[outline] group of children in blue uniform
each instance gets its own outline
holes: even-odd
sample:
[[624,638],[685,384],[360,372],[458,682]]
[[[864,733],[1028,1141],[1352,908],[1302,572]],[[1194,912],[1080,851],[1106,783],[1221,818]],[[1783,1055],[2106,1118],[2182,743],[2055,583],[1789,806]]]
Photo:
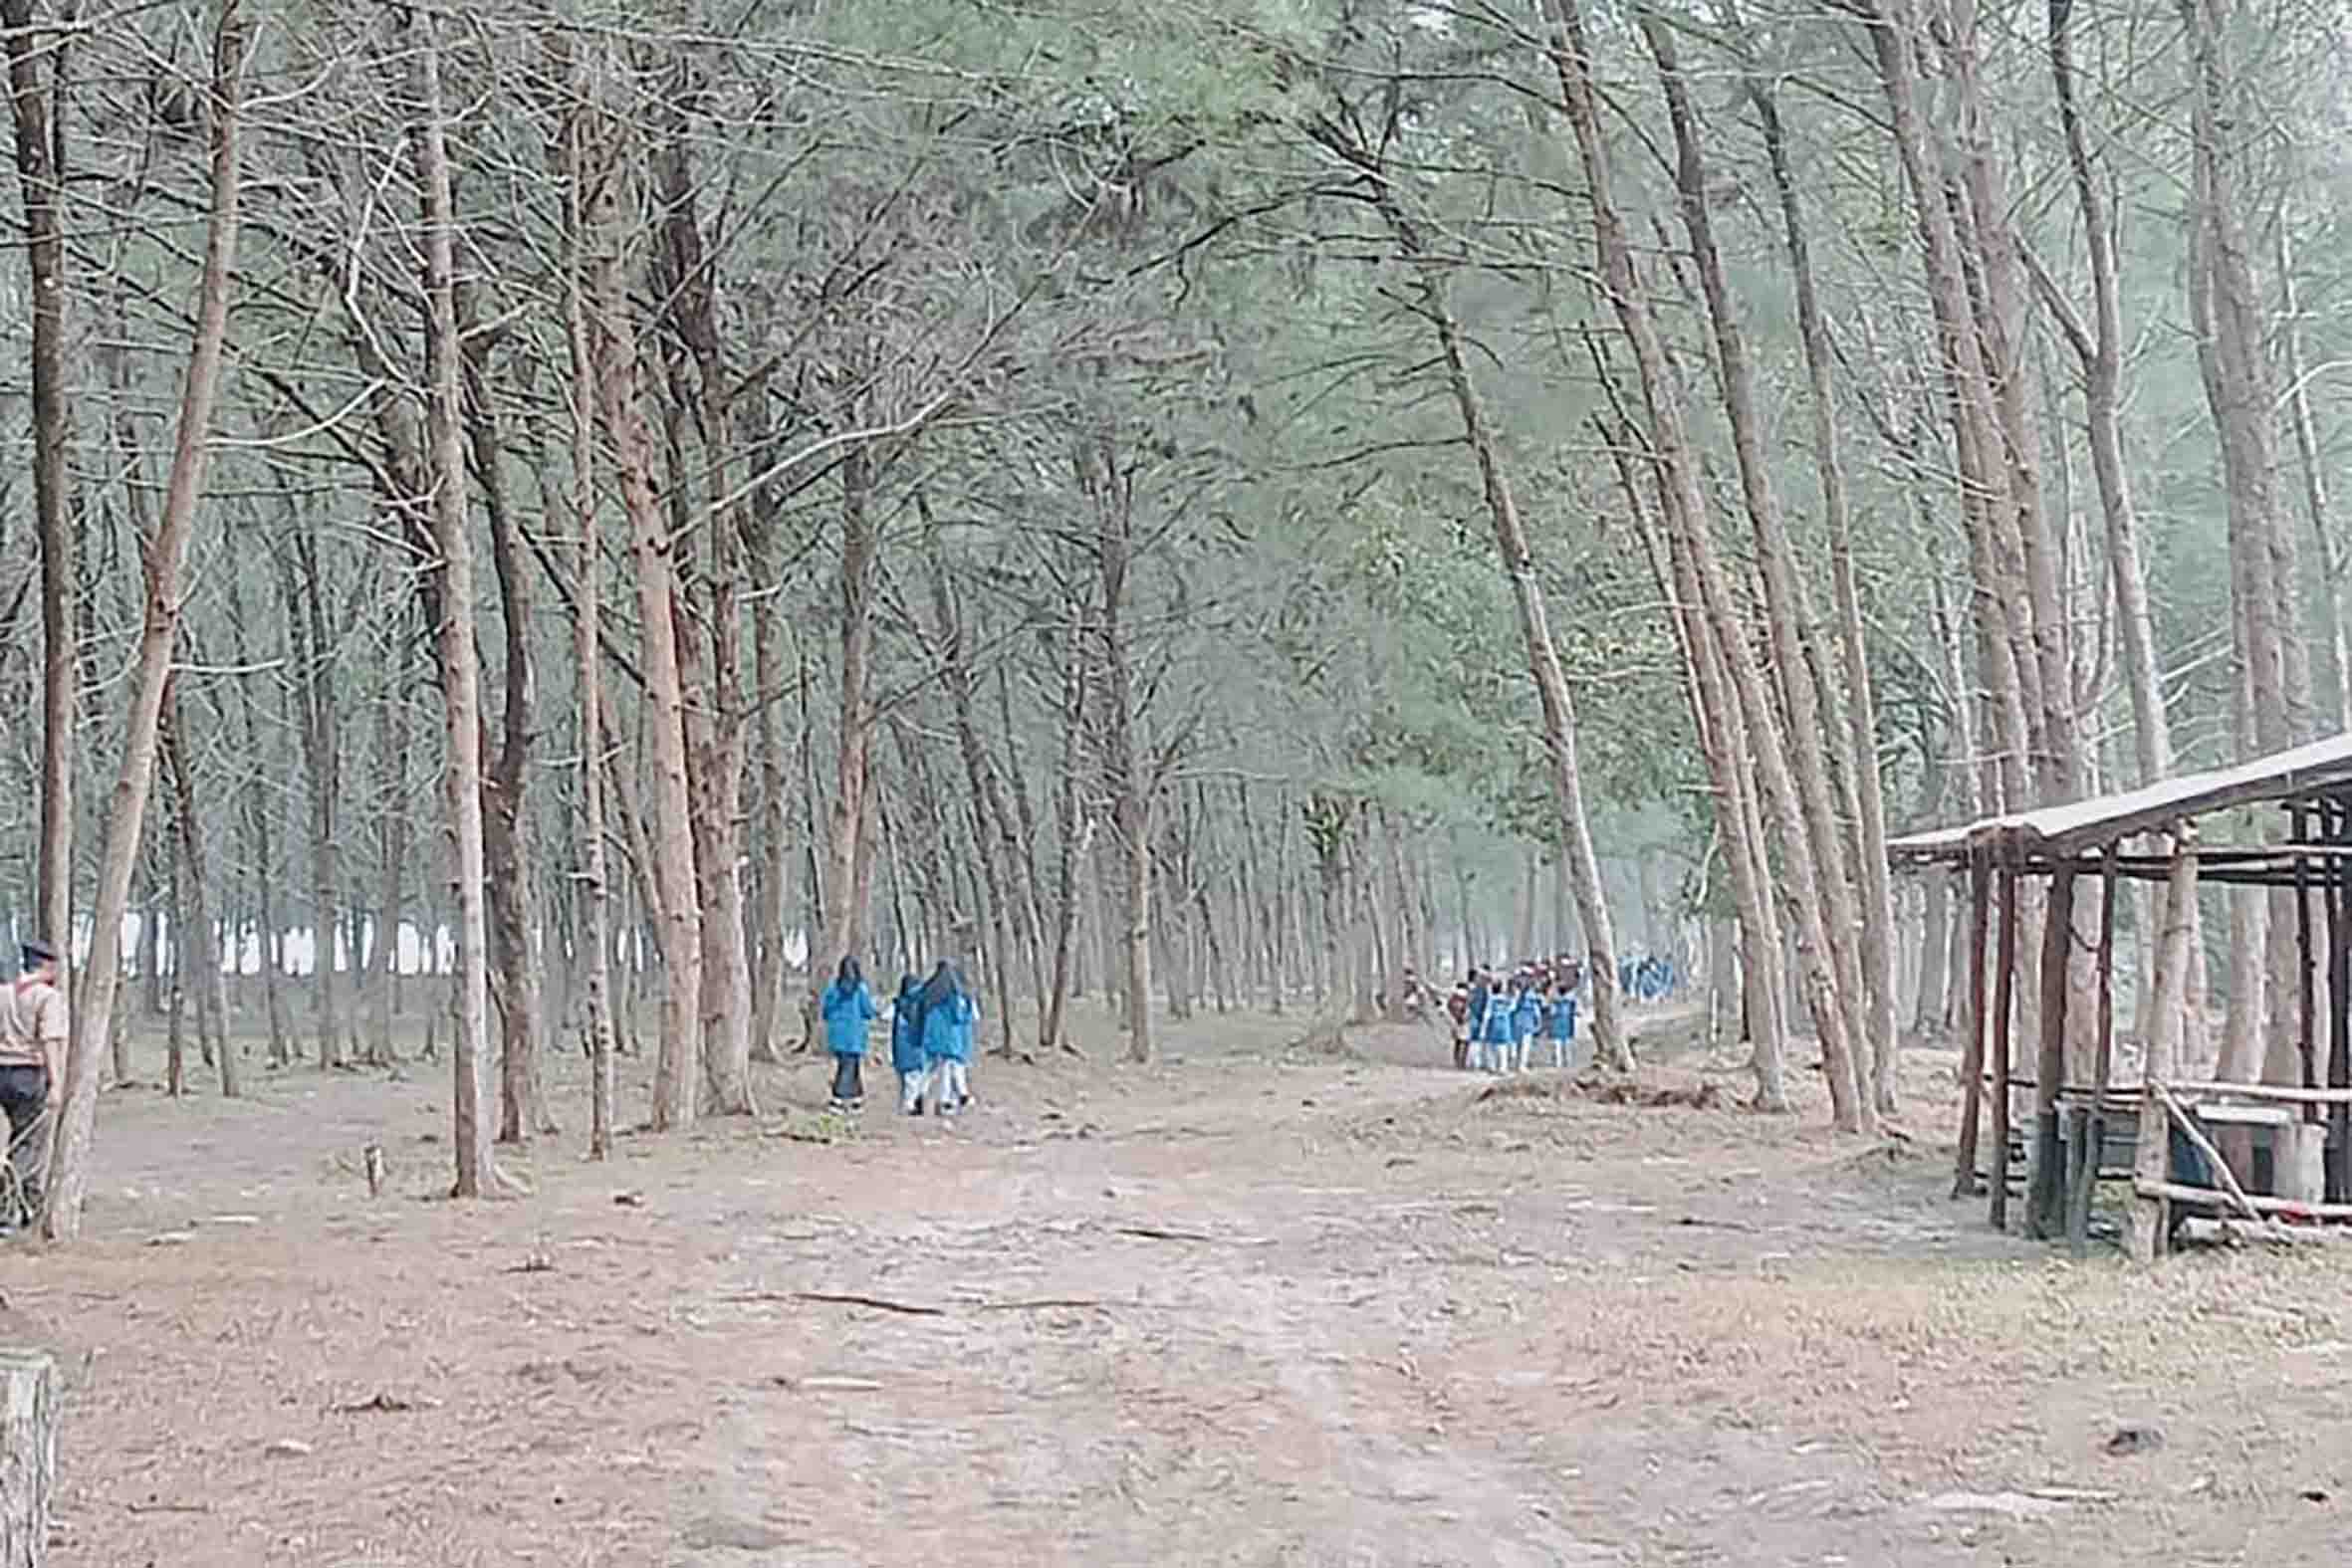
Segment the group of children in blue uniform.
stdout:
[[[900,1113],[920,1117],[928,1108],[935,1117],[950,1119],[972,1101],[969,1070],[980,1013],[977,1000],[954,965],[942,959],[927,982],[906,974],[891,1007],[891,1060],[899,1082]],[[862,1104],[862,1066],[869,1024],[880,1014],[855,956],[846,957],[819,1003],[835,1068],[831,1098],[832,1108],[846,1114]]]
[[1679,976],[1672,961],[1652,956],[1621,959],[1619,966],[1620,994],[1637,1003],[1654,1004],[1665,1000],[1679,985]]
[[1581,969],[1574,961],[1562,959],[1551,964],[1526,963],[1507,980],[1500,974],[1477,968],[1456,987],[1449,1001],[1455,1067],[1499,1073],[1526,1071],[1530,1064],[1532,1042],[1540,1032],[1550,1039],[1553,1068],[1569,1066],[1577,1029]]

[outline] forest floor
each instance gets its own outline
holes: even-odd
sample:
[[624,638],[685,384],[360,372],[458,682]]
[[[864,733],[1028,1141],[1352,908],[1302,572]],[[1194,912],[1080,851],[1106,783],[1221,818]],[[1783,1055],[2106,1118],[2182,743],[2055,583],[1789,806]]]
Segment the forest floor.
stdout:
[[[447,1202],[446,1065],[383,1075],[265,1073],[246,1101],[110,1092],[86,1239],[68,1250],[0,1247],[0,1341],[53,1346],[67,1369],[55,1568],[388,1568],[392,1565],[1294,1565],[2343,1563],[2352,1551],[2352,1247],[2191,1253],[2148,1283],[2109,1250],[2086,1263],[1985,1231],[1981,1204],[1947,1202],[1953,1058],[1924,1050],[1907,1058],[1911,1140],[1832,1139],[1816,1090],[1796,1117],[1745,1114],[1735,1067],[1688,1046],[1688,1017],[1654,1014],[1644,1083],[1716,1088],[1714,1107],[1632,1108],[1565,1091],[1550,1073],[1502,1094],[1446,1068],[1434,1029],[1366,1029],[1340,1051],[1290,1048],[1298,1020],[1207,1015],[1170,1028],[1160,1065],[1118,1068],[1096,1014],[1090,1059],[976,1065],[977,1105],[953,1127],[900,1119],[876,1092],[853,1130],[823,1117],[821,1062],[763,1070],[767,1115],[581,1161],[582,1086],[560,1074],[561,1135],[505,1157],[532,1195],[465,1207]],[[359,1166],[369,1141],[389,1156],[391,1187],[371,1202]],[[2121,1428],[2158,1433],[2121,1457],[2106,1451]]]

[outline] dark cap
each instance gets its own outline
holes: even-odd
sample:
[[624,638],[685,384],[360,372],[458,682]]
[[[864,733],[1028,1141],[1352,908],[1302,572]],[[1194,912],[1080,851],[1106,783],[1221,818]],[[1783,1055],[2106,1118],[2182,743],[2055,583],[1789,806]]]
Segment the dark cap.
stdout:
[[57,962],[57,953],[48,943],[37,940],[23,942],[20,948],[22,967],[28,970]]

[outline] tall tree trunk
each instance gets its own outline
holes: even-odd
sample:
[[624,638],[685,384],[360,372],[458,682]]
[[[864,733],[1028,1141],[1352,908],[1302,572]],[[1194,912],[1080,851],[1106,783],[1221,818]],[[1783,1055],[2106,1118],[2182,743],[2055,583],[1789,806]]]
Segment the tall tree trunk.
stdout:
[[[2144,786],[2170,777],[2175,767],[2174,748],[2160,680],[2137,515],[2121,438],[2121,368],[2123,349],[2115,225],[2091,161],[2077,99],[2070,21],[2074,0],[2053,0],[2048,9],[2048,49],[2071,179],[2084,227],[2094,305],[2088,332],[2046,274],[2035,268],[2036,283],[2083,367],[2090,454],[2101,508],[2125,683],[2131,707],[2137,782]],[[2199,913],[2193,904],[2185,913],[2190,932],[2183,953],[2199,952],[2203,941]],[[2199,1008],[2193,986],[2172,988]],[[2149,957],[2162,958],[2160,943],[2144,943]],[[2153,1025],[2144,1015],[2139,1026],[2144,1039]],[[2163,986],[2162,978],[2151,978],[2150,995]],[[2194,1038],[2194,1020],[2181,1038]]]
[[2279,340],[2286,409],[2296,450],[2304,508],[2321,564],[2320,604],[2337,704],[2335,716],[2340,732],[2352,732],[2352,641],[2348,641],[2344,593],[2346,570],[2345,551],[2333,523],[2310,398],[2302,342],[2303,326],[2293,263],[2289,210],[2283,203],[2272,226],[2281,299]]
[[[2308,669],[2303,659],[2294,543],[2278,509],[2275,404],[2266,345],[2267,323],[2253,277],[2241,206],[2245,154],[2234,127],[2243,99],[2226,50],[2234,9],[2225,0],[2182,0],[2192,74],[2193,175],[2190,263],[2191,315],[2210,408],[2220,440],[2240,630],[2239,650],[2248,702],[2250,750],[2267,754],[2291,745],[2308,731]],[[2266,1008],[2253,1017],[2262,1041],[2239,1069],[2256,1068],[2270,1081],[2292,1081],[2298,1074],[2294,1005],[2299,989],[2294,892],[2279,888],[2269,896],[2264,935]]]
[[389,1065],[398,1059],[393,1033],[400,1003],[400,940],[407,855],[407,719],[397,678],[406,662],[400,659],[379,703],[377,734],[383,776],[381,817],[378,825],[380,894],[376,941],[379,959],[372,1002],[371,1054],[376,1063]]
[[[930,585],[936,637],[953,722],[975,818],[975,841],[992,927],[1001,922],[1007,929],[999,957],[999,1044],[1007,1054],[1013,1050],[1013,934],[1030,911],[1014,885],[1017,869],[1027,857],[994,767],[987,754],[974,715],[973,680],[965,645],[965,628],[935,528],[930,528],[928,503],[918,492],[917,503],[929,529]],[[1035,933],[1025,931],[1023,935],[1034,947]]]
[[160,743],[175,805],[173,820],[179,857],[185,868],[180,911],[188,923],[176,937],[181,964],[194,966],[193,986],[199,1033],[214,1053],[223,1097],[236,1098],[241,1094],[241,1073],[227,1029],[226,1000],[218,941],[207,902],[208,870],[190,767],[184,748],[175,680],[159,715]]
[[483,497],[503,625],[502,714],[495,741],[484,716],[480,746],[486,760],[482,795],[491,995],[500,1023],[498,1142],[515,1144],[556,1130],[541,1081],[547,1033],[539,957],[532,949],[538,918],[531,867],[527,787],[535,723],[536,681],[531,640],[533,604],[520,528],[509,502],[503,473],[504,443],[487,367],[488,339],[472,333],[474,313],[471,289],[458,290],[459,316],[468,332],[461,368],[464,430]]
[[456,305],[454,214],[441,100],[439,48],[432,16],[419,10],[409,15],[409,89],[417,117],[411,132],[423,218],[427,307],[427,357],[431,380],[427,422],[433,540],[439,555],[441,622],[436,628],[445,711],[446,790],[453,839],[451,864],[457,908],[457,962],[452,1018],[454,1197],[486,1197],[496,1190],[487,1072],[489,966],[480,680],[473,634],[473,543],[467,517],[467,477],[460,387],[462,350]]
[[315,1047],[320,1070],[334,1069],[341,1059],[335,962],[338,892],[335,827],[340,791],[341,750],[325,593],[315,540],[304,536],[298,508],[290,496],[287,506],[293,524],[280,564],[282,595],[297,666],[290,694],[304,753],[308,791],[314,960],[313,985]]
[[211,199],[195,332],[183,388],[172,464],[158,531],[145,552],[144,610],[122,764],[109,801],[106,846],[94,915],[91,962],[80,999],[81,1031],[70,1054],[51,1168],[52,1182],[44,1228],[50,1240],[70,1240],[78,1236],[89,1180],[98,1086],[95,1051],[108,1036],[119,970],[120,929],[153,774],[169,661],[179,625],[183,570],[203,490],[212,417],[225,345],[239,219],[239,122],[244,45],[236,0],[224,0],[214,39],[211,97]]
[[[698,585],[703,589],[702,637],[689,636],[680,649],[681,671],[691,671],[708,652],[707,680],[686,682],[700,693],[686,717],[697,884],[703,905],[702,1016],[704,1088],[714,1108],[724,1114],[755,1114],[749,1075],[753,999],[741,876],[741,805],[745,758],[738,594],[746,570],[744,506],[731,487],[734,382],[721,360],[713,258],[706,252],[697,208],[690,128],[701,100],[688,69],[678,66],[667,98],[667,134],[656,156],[665,213],[657,279],[668,322],[695,363],[699,387],[698,424],[704,457],[705,516],[698,531],[709,556]],[[683,506],[687,497],[680,472],[672,471],[672,496]]]
[[32,0],[0,0],[0,24],[4,24],[31,293],[31,356],[33,463],[43,629],[43,716],[37,920],[39,931],[59,952],[61,987],[71,988],[73,797],[78,667],[75,559],[68,454],[71,439],[65,357],[66,283],[63,205],[67,186],[61,107],[65,37],[44,38],[38,29]]
[[1078,627],[1079,606],[1072,597],[1060,643],[1061,700],[1061,746],[1055,787],[1055,837],[1058,846],[1056,868],[1052,978],[1041,1019],[1039,1041],[1042,1051],[1063,1048],[1065,1006],[1071,993],[1078,906],[1078,867],[1085,857],[1093,829],[1093,816],[1083,813],[1080,801],[1080,742],[1085,710],[1084,638]]
[[1100,597],[1093,620],[1101,657],[1100,724],[1109,786],[1113,834],[1122,864],[1120,913],[1125,928],[1121,952],[1125,1001],[1126,1060],[1141,1065],[1154,1060],[1151,1007],[1151,863],[1152,791],[1141,753],[1126,615],[1132,553],[1133,474],[1121,467],[1113,437],[1100,431],[1079,444],[1079,480],[1095,512],[1095,560]]
[[585,227],[592,260],[589,333],[603,419],[613,450],[622,501],[630,526],[646,687],[653,779],[647,890],[654,905],[664,982],[660,1041],[654,1074],[652,1124],[658,1132],[689,1126],[696,1117],[701,1073],[701,912],[696,896],[682,681],[678,658],[672,534],[661,508],[654,474],[651,440],[638,399],[639,359],[636,330],[619,266],[615,178],[598,181]]
[[586,950],[588,1050],[590,1075],[589,1159],[608,1159],[613,1139],[615,1034],[609,967],[612,944],[602,770],[605,739],[601,724],[600,548],[594,474],[595,363],[590,345],[588,309],[588,183],[586,111],[576,106],[564,119],[561,163],[567,182],[566,219],[571,248],[566,267],[566,322],[571,377],[569,386],[574,488],[571,501],[578,536],[575,574],[575,661],[580,749],[585,916],[579,941]]
[[873,625],[873,587],[879,552],[877,527],[870,508],[874,483],[871,455],[854,446],[844,453],[839,467],[841,491],[841,546],[837,580],[840,606],[840,662],[834,784],[828,828],[823,940],[811,954],[809,993],[805,1010],[805,1048],[814,1044],[818,1022],[818,1002],[824,980],[851,951],[864,914],[857,888],[858,843],[865,829],[873,720],[868,689]]
[[754,682],[760,695],[758,729],[761,811],[760,847],[763,859],[757,902],[756,972],[750,1059],[770,1063],[781,1060],[775,1035],[783,1009],[787,972],[786,921],[793,849],[789,820],[786,761],[777,706],[782,680],[779,613],[775,594],[763,594],[754,605]]

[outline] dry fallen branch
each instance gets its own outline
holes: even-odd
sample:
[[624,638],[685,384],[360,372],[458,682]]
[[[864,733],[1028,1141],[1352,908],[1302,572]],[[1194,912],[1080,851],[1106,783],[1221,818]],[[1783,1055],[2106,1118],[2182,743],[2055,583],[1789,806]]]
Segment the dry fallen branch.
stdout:
[[901,1315],[930,1317],[949,1315],[950,1309],[936,1305],[908,1302],[853,1292],[794,1291],[751,1291],[732,1294],[719,1298],[730,1304],[747,1304],[793,1302],[854,1306]]

